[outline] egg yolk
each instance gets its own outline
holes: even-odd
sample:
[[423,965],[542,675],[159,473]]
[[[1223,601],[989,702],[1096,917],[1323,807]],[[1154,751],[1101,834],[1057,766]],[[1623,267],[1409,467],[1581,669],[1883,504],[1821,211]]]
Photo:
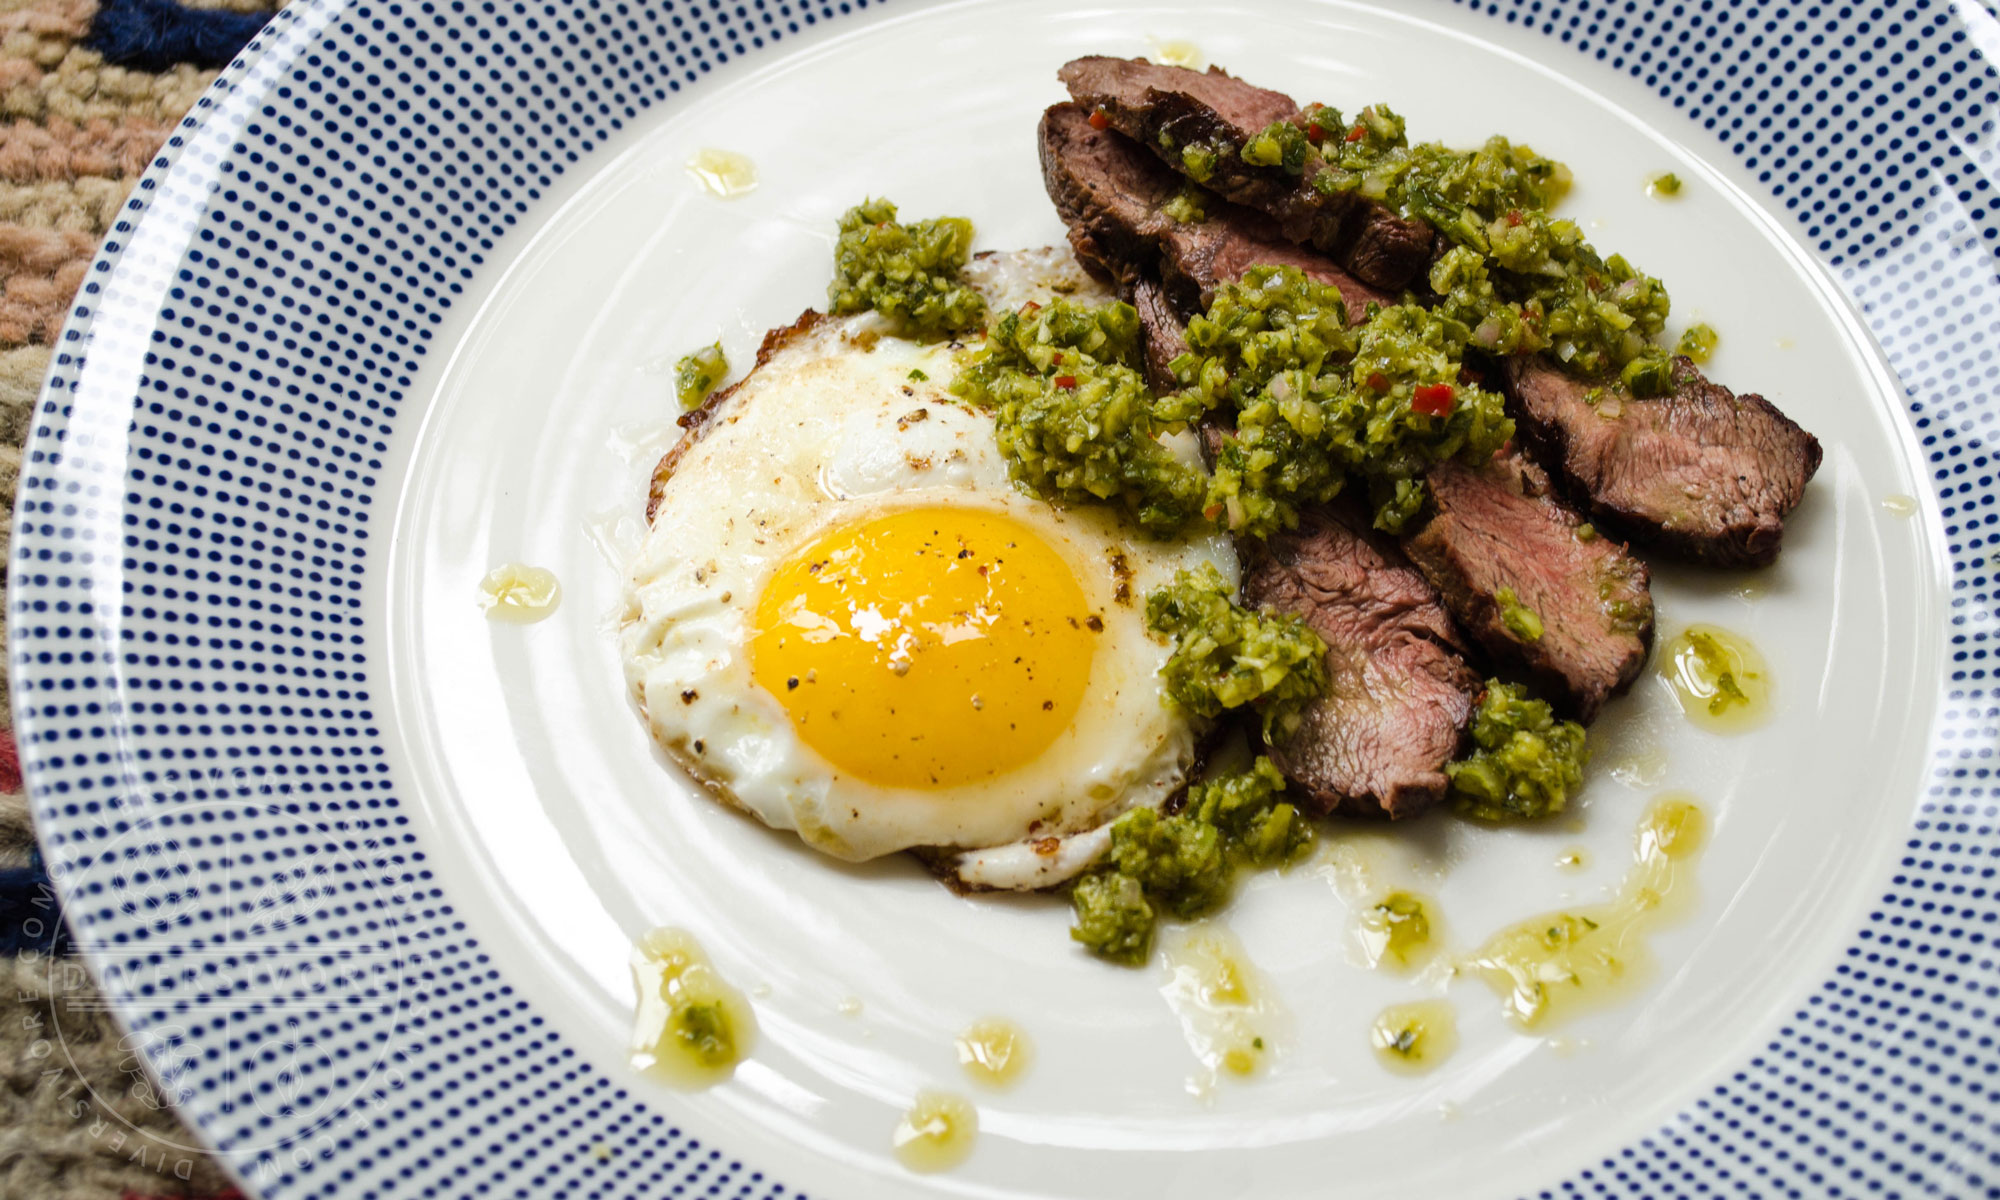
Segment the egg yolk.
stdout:
[[754,680],[783,704],[799,737],[840,770],[870,782],[899,787],[944,788],[995,777],[1033,760],[1069,726],[1083,697],[1102,620],[1093,615],[1070,565],[1029,527],[1003,513],[927,507],[900,511],[833,530],[781,565],[758,600],[750,658]]

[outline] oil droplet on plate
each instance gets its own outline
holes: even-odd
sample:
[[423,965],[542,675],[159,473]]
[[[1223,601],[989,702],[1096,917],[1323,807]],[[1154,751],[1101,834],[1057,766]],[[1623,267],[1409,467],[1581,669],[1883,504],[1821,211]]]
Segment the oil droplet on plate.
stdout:
[[1371,1027],[1370,1040],[1379,1062],[1393,1072],[1407,1074],[1421,1073],[1435,1068],[1457,1048],[1457,1038],[1454,1009],[1444,1000],[1426,1000],[1391,1006],[1380,1014]]
[[754,190],[758,183],[755,165],[748,156],[735,152],[705,147],[692,155],[686,165],[687,171],[712,195],[726,199],[735,198]]
[[1025,1032],[1010,1022],[998,1019],[985,1019],[974,1023],[954,1041],[960,1066],[974,1081],[991,1088],[1005,1088],[1015,1083],[1026,1070],[1032,1058],[1032,1043]]
[[857,997],[849,995],[843,998],[837,1003],[837,1010],[841,1016],[854,1017],[859,1016],[863,1010],[863,1002]]
[[1502,999],[1507,1017],[1520,1028],[1535,1029],[1627,993],[1646,977],[1652,964],[1647,939],[1652,930],[1683,915],[1693,904],[1693,865],[1704,835],[1705,818],[1691,797],[1670,792],[1655,799],[1637,830],[1635,861],[1610,902],[1543,914],[1502,930],[1460,964],[1491,987]]
[[1151,50],[1150,58],[1156,63],[1198,70],[1204,69],[1206,65],[1205,56],[1196,43],[1182,39],[1163,39],[1149,36],[1147,40]]
[[897,1126],[893,1141],[894,1153],[903,1166],[914,1172],[931,1173],[948,1170],[962,1163],[971,1153],[976,1142],[978,1127],[977,1112],[968,1101],[943,1091],[926,1090],[920,1092]]
[[752,1046],[757,1028],[748,1002],[716,972],[699,943],[687,931],[663,927],[646,934],[634,947],[631,966],[637,997],[631,1053],[632,1065],[650,1077],[687,1089],[705,1088],[728,1078]]
[[1658,657],[1658,670],[1689,722],[1711,733],[1737,734],[1765,723],[1771,713],[1771,678],[1762,656],[1747,639],[1714,625],[1693,624],[1665,644]]
[[1904,494],[1890,494],[1881,499],[1881,507],[1895,517],[1908,518],[1915,516],[1919,510],[1919,504],[1915,497]]
[[1580,870],[1588,866],[1588,853],[1583,847],[1573,847],[1562,854],[1555,862],[1558,867],[1568,870]]
[[1267,983],[1246,958],[1238,941],[1221,924],[1201,923],[1175,931],[1163,940],[1162,958],[1168,978],[1160,990],[1181,1023],[1184,1036],[1198,1060],[1211,1071],[1249,1078],[1262,1072],[1271,1059],[1283,1013]]
[[554,573],[545,569],[517,563],[507,563],[492,569],[482,580],[480,586],[482,608],[490,619],[523,624],[537,622],[552,614],[560,602],[561,594],[560,584]]
[[1359,914],[1356,935],[1365,962],[1372,967],[1405,971],[1419,965],[1431,956],[1436,942],[1436,905],[1425,898],[1407,891],[1398,890],[1389,893]]

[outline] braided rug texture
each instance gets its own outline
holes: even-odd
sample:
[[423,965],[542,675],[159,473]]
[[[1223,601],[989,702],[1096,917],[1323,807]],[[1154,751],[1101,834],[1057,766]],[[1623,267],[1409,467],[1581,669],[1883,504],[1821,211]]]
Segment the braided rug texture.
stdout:
[[[30,415],[73,295],[125,198],[170,131],[280,0],[0,0],[0,506],[0,586],[4,586],[12,506]],[[65,955],[54,900],[35,853],[11,726],[4,669],[0,667],[0,1072],[0,1200],[122,1200],[129,1197],[233,1197],[229,1179],[178,1121],[103,1004],[83,964]]]

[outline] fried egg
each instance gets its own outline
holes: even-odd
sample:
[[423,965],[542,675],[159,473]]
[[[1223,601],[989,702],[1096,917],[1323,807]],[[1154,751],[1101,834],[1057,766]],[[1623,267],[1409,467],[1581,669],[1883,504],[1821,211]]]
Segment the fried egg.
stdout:
[[[1220,534],[1167,544],[1138,536],[1108,510],[1053,506],[1013,485],[989,415],[948,394],[963,347],[894,338],[873,314],[833,318],[813,314],[767,337],[754,371],[707,407],[704,420],[663,460],[654,480],[648,531],[631,563],[621,645],[628,678],[653,736],[711,794],[837,858],[856,861],[919,848],[965,885],[1038,888],[1062,881],[1097,856],[1108,820],[1136,806],[1161,804],[1187,777],[1199,730],[1164,702],[1157,674],[1171,648],[1144,627],[1144,596],[1183,569],[1211,562],[1233,579],[1236,557]],[[1096,303],[1110,298],[1061,250],[982,256],[966,272],[996,312],[1061,293]],[[1175,447],[1193,461],[1192,438]]]

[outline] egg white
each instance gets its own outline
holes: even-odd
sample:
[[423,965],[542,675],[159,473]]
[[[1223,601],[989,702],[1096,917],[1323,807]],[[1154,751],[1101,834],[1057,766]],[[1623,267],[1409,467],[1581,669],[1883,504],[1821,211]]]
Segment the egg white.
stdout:
[[[720,403],[656,488],[651,526],[629,567],[629,604],[620,639],[628,678],[655,738],[712,794],[836,857],[855,861],[922,846],[975,853],[944,859],[968,884],[1007,887],[1047,886],[1074,872],[1073,861],[1102,835],[1082,837],[1131,807],[1159,804],[1180,784],[1193,758],[1197,729],[1163,702],[1157,675],[1171,648],[1144,629],[1144,596],[1182,569],[1210,562],[1234,579],[1235,553],[1219,534],[1174,543],[1146,540],[1104,508],[1057,508],[1014,487],[998,447],[991,415],[960,403],[945,391],[962,350],[887,336],[879,319],[867,314],[821,320],[767,347],[759,366]],[[830,529],[910,507],[960,507],[1002,512],[1035,530],[1068,564],[1102,625],[1084,697],[1072,724],[1033,761],[994,778],[936,789],[888,787],[839,770],[797,737],[782,703],[753,680],[748,653],[760,589],[782,562]],[[1061,250],[983,257],[967,273],[997,310],[1061,292],[1097,303],[1107,298]],[[1182,438],[1177,449],[1192,457],[1192,439]]]

